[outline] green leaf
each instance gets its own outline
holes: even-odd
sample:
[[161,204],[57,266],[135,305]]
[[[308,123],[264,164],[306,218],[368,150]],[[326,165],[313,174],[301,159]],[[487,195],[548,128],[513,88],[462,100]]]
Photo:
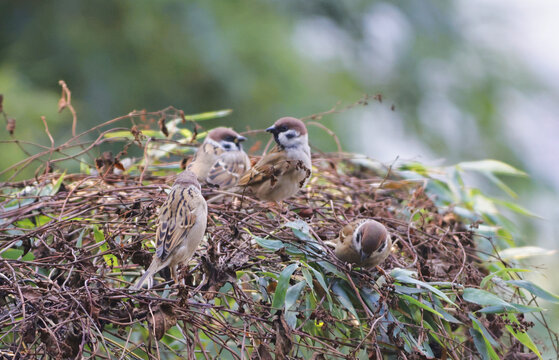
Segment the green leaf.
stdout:
[[83,238],[86,229],[84,227],[80,233],[77,239],[76,240],[76,246],[77,248],[81,248],[82,246]]
[[463,299],[469,302],[484,306],[488,306],[499,305],[506,307],[513,307],[509,303],[503,300],[496,295],[484,290],[473,288],[465,288],[463,294]]
[[[331,311],[331,308],[332,300],[329,289],[325,281],[323,274],[306,263],[305,262],[301,262],[307,269],[311,270],[318,282],[321,286],[326,294],[330,308]],[[314,287],[310,287],[313,288],[314,290]]]
[[304,266],[301,270],[304,278],[311,290],[314,291],[314,287],[312,279],[312,276],[309,270],[305,267]]
[[398,296],[402,299],[404,299],[413,304],[436,315],[442,318],[443,318],[443,315],[434,309],[429,306],[410,296],[402,294],[402,295]]
[[286,223],[284,226],[292,229],[295,236],[301,240],[314,240],[314,239],[310,234],[310,228],[308,224],[302,220],[298,219],[297,220]]
[[406,294],[410,295],[429,292],[428,291],[428,290],[420,288],[411,287],[399,285],[394,285],[395,292],[401,294]]
[[499,357],[491,347],[480,331],[470,327],[469,331],[474,341],[474,344],[479,353],[482,357],[483,360],[499,360]]
[[412,162],[404,164],[403,164],[397,169],[400,171],[412,171],[418,174],[423,176],[428,177],[428,168],[426,167],[422,164],[417,162]]
[[555,254],[557,250],[550,250],[539,247],[533,246],[524,246],[522,247],[508,248],[498,252],[498,257],[505,261],[510,260],[515,260],[539,256],[546,256]]
[[528,176],[527,173],[515,168],[510,165],[500,161],[491,159],[484,160],[458,163],[457,165],[464,170],[477,171],[482,173],[487,172],[495,174],[500,174],[514,176]]
[[2,258],[6,259],[15,260],[19,259],[19,257],[23,254],[23,250],[10,248],[1,253]]
[[63,180],[66,173],[66,171],[64,171],[64,172],[54,184],[50,192],[51,197],[52,196],[56,194],[59,190]]
[[287,245],[286,244],[279,240],[266,239],[258,237],[254,237],[255,242],[262,247],[268,249],[276,251],[281,249],[285,247]]
[[445,320],[451,323],[460,324],[462,324],[462,322],[446,311],[441,307],[437,305],[435,305],[434,308],[436,311],[440,313]]
[[498,204],[504,206],[510,210],[517,213],[525,216],[537,218],[542,219],[542,217],[528,210],[517,204],[510,202],[494,198],[492,198],[493,201]]
[[522,313],[537,312],[541,312],[545,310],[539,307],[526,306],[526,305],[510,303],[509,306],[497,305],[485,307],[476,312],[483,313]]
[[512,189],[496,176],[493,173],[485,172],[482,174],[484,175],[492,182],[504,192],[508,195],[513,198],[517,198],[519,196]]
[[289,310],[296,302],[298,299],[300,295],[306,284],[305,280],[300,282],[290,287],[289,287],[286,293],[284,307],[285,311]]
[[212,111],[195,114],[190,115],[186,115],[184,116],[186,120],[191,121],[201,121],[225,117],[231,114],[234,111],[231,109],[224,109],[222,110]]
[[[130,139],[134,139],[134,137],[130,131],[128,130],[124,130],[122,131],[116,131],[104,134],[105,139],[106,138],[113,138],[120,137]],[[144,136],[148,137],[161,138],[165,138],[165,136],[158,130],[141,130],[141,132]]]
[[477,330],[481,332],[485,339],[494,347],[499,348],[499,344],[497,342],[487,330],[483,324],[471,313],[468,313],[468,317],[472,320],[473,327]]
[[[100,230],[99,229],[97,225],[92,225],[94,235],[94,239],[96,243],[101,243],[99,247],[99,251],[102,252],[106,252],[110,249],[105,239],[104,233]],[[109,267],[118,266],[118,261],[116,257],[112,254],[104,254],[103,257],[105,261]]]
[[274,295],[272,303],[272,308],[278,309],[283,308],[285,301],[287,289],[289,285],[289,281],[294,271],[298,268],[299,264],[297,263],[293,263],[284,268],[280,275],[276,289]]
[[[537,347],[527,333],[515,330],[511,325],[505,325],[506,329],[517,339],[525,346],[533,352],[541,359],[543,359]],[[518,320],[514,314],[507,314],[507,318],[514,323],[519,324]]]
[[338,268],[332,264],[326,261],[318,261],[317,264],[318,264],[327,271],[332,273],[336,275],[342,279],[347,280],[347,276],[345,274],[338,270]]
[[528,291],[534,295],[548,301],[555,303],[559,303],[559,296],[552,293],[527,280],[510,280],[505,282],[514,286],[522,288]]
[[340,287],[339,281],[336,281],[332,287],[332,291],[337,297],[339,301],[354,317],[360,324],[361,322],[353,305],[349,296],[345,290],[341,285]]
[[329,290],[327,285],[326,284],[323,274],[315,269],[308,265],[306,265],[308,269],[310,269],[313,273],[315,277],[319,283],[323,288],[324,291],[328,293]]
[[424,288],[429,290],[450,304],[454,306],[459,307],[453,302],[448,297],[448,296],[438,289],[422,281],[415,279],[408,275],[409,274],[414,273],[397,267],[391,271],[390,275],[396,280],[406,283],[417,285]]
[[90,168],[88,164],[82,159],[80,161],[80,173],[86,174],[89,175],[90,173]]
[[480,288],[485,288],[490,280],[494,277],[496,276],[500,276],[504,274],[521,272],[528,272],[531,270],[519,268],[503,268],[499,270],[488,275],[484,277],[480,284]]

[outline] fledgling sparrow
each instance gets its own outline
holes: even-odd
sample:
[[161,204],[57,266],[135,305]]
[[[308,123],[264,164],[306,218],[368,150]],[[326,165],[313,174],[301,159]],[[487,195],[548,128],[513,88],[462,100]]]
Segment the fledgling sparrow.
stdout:
[[355,264],[362,267],[371,268],[378,266],[386,259],[390,252],[392,245],[391,237],[384,225],[371,219],[365,220],[357,220],[343,227],[340,232],[339,237],[332,241],[326,242],[329,245],[334,246],[334,253],[339,260]]
[[265,130],[273,134],[276,145],[270,152],[266,154],[247,172],[241,178],[238,183],[238,187],[250,189],[258,199],[269,201],[281,201],[294,195],[306,184],[312,173],[311,157],[307,131],[304,124],[301,120],[291,117],[283,117],[276,121],[273,125]]
[[148,279],[148,288],[151,288],[153,275],[168,265],[173,279],[177,283],[176,271],[179,264],[187,262],[193,255],[202,240],[206,230],[207,218],[207,204],[201,193],[201,188],[195,174],[186,170],[179,174],[166,200],[160,209],[156,237],[156,250],[149,268],[131,289],[140,289],[143,283]]
[[231,129],[223,127],[218,127],[210,131],[202,144],[194,156],[192,162],[186,167],[197,176],[199,181],[225,189],[235,185],[239,179],[250,167],[250,161],[248,155],[243,151],[241,143],[247,139]]

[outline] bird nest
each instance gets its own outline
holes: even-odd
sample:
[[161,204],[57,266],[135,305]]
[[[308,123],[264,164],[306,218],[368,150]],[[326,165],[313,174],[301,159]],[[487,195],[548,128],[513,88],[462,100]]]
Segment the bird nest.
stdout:
[[[107,154],[96,161],[98,172],[68,174],[57,169],[51,156],[35,179],[6,182],[2,186],[0,222],[0,354],[5,358],[66,358],[89,357],[107,358],[272,359],[351,359],[355,358],[460,359],[486,356],[530,358],[526,332],[534,325],[520,313],[513,314],[505,307],[488,312],[485,299],[479,286],[489,273],[476,245],[482,236],[474,229],[479,224],[464,221],[450,209],[440,211],[426,187],[426,181],[406,180],[394,171],[357,155],[313,153],[313,177],[299,194],[276,207],[245,196],[227,196],[209,204],[207,235],[190,263],[180,267],[180,285],[175,285],[163,270],[156,278],[156,285],[150,290],[130,291],[130,287],[151,262],[159,209],[178,169],[151,171],[147,165],[119,174],[120,160]],[[384,224],[392,235],[394,246],[381,271],[356,268],[337,259],[323,241],[334,239],[345,224],[358,218],[372,218]],[[507,304],[527,302],[521,293],[495,289],[491,295]],[[132,137],[112,142],[125,150],[134,142],[145,150],[149,137],[142,138],[132,127]],[[101,153],[101,137],[91,145],[74,143],[80,154]],[[222,191],[204,188],[203,192],[207,200]]]

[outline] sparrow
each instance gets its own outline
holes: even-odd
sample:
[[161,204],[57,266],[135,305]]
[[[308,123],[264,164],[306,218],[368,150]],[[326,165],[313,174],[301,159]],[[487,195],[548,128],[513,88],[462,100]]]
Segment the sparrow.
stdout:
[[365,220],[357,220],[343,227],[340,232],[339,237],[332,241],[325,242],[334,247],[334,253],[337,258],[343,261],[355,264],[362,267],[371,268],[378,266],[386,259],[390,252],[392,245],[391,237],[384,225],[371,219]]
[[156,237],[156,250],[152,261],[149,267],[132,289],[140,289],[143,283],[148,279],[148,288],[151,288],[153,275],[165,267],[169,266],[172,278],[177,284],[176,272],[178,265],[190,260],[202,240],[206,230],[207,220],[207,204],[201,193],[201,187],[194,173],[186,170],[179,174],[166,200],[160,209]]
[[273,125],[265,130],[273,135],[276,144],[273,149],[262,157],[253,167],[244,174],[238,182],[238,186],[249,190],[254,193],[256,197],[262,200],[278,202],[293,196],[306,184],[312,173],[311,157],[306,126],[301,120],[291,117],[283,117],[276,121]]
[[210,131],[203,143],[194,156],[192,161],[186,168],[195,174],[200,182],[209,184],[223,189],[232,187],[236,184],[241,175],[245,173],[250,167],[250,161],[248,155],[243,151],[241,143],[246,140],[246,137],[242,136],[233,130],[225,127],[218,127]]

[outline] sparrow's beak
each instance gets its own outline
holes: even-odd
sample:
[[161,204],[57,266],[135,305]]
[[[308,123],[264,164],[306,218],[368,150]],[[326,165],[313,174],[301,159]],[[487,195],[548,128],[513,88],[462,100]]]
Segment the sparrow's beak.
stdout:
[[267,132],[271,132],[271,133],[275,134],[276,130],[276,127],[274,126],[272,126],[266,129]]
[[239,143],[247,140],[247,138],[243,136],[240,136],[240,135],[235,138],[235,143]]
[[360,251],[360,256],[361,262],[365,261],[370,255],[363,251]]

